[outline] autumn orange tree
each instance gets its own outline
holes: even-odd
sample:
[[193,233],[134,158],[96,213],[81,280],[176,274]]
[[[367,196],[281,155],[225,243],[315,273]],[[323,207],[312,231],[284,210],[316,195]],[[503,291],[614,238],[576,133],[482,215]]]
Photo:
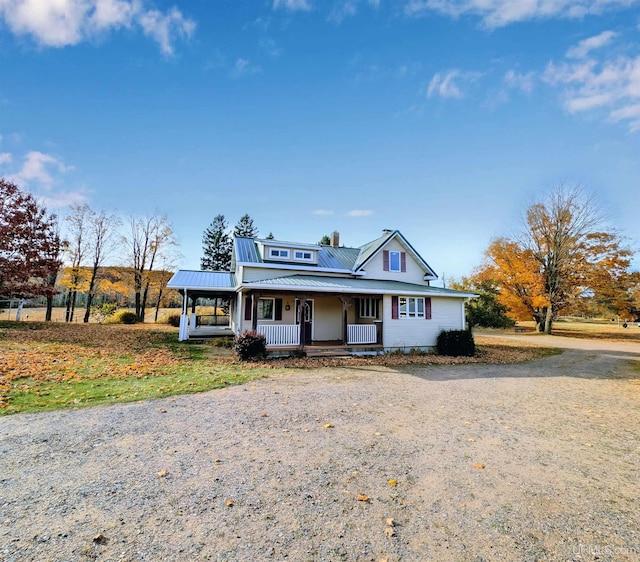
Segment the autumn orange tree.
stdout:
[[512,237],[504,237],[493,241],[485,253],[485,262],[473,275],[479,280],[491,280],[500,290],[499,299],[516,319],[533,318],[539,331],[551,334],[553,322],[559,313],[568,309],[582,299],[593,299],[608,294],[612,278],[616,281],[620,296],[630,289],[633,277],[629,272],[631,252],[624,246],[620,236],[603,228],[603,215],[594,200],[578,187],[560,186],[547,194],[545,198],[527,209],[522,230]]

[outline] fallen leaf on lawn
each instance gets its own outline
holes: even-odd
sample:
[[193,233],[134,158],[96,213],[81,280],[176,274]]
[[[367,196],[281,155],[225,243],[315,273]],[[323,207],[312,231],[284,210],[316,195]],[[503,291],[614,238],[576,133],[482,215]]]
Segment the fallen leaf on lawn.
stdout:
[[395,520],[392,518],[387,518],[385,521],[387,525],[391,527],[395,527]]
[[390,538],[395,537],[396,535],[396,533],[393,527],[387,527],[385,530],[385,534]]
[[475,442],[475,439],[473,438],[468,438],[467,441],[470,442]]
[[396,487],[397,485],[397,481],[394,479],[390,479],[388,482],[389,485],[393,487]]
[[268,417],[268,414],[265,412],[264,411],[261,415],[261,417]]
[[160,408],[159,411],[161,413],[166,413],[167,411],[166,409],[162,408]]
[[235,505],[233,504],[236,503],[232,500],[227,500],[225,504],[227,507],[231,507]]
[[222,461],[218,458],[215,458],[214,461],[214,463],[219,463]]
[[160,477],[166,477],[168,475],[168,471],[166,470],[162,470],[158,472],[157,471],[157,476]]
[[107,541],[106,537],[103,534],[99,533],[100,534],[95,535],[92,540],[96,543],[99,544],[105,544]]
[[368,502],[370,501],[370,499],[367,495],[361,494],[357,496],[357,501]]
[[474,465],[473,463],[473,468],[478,469],[484,469],[485,467],[485,465],[481,463],[475,463]]
[[332,425],[334,424],[328,423],[327,423],[322,426],[326,429],[327,429],[335,427]]

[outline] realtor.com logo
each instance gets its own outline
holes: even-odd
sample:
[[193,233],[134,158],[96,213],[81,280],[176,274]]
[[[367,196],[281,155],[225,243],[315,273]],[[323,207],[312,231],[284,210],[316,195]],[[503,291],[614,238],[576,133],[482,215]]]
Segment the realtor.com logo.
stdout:
[[617,546],[593,544],[584,544],[580,543],[577,545],[573,546],[573,554],[576,555],[605,556],[628,555],[640,555],[640,548],[634,547]]

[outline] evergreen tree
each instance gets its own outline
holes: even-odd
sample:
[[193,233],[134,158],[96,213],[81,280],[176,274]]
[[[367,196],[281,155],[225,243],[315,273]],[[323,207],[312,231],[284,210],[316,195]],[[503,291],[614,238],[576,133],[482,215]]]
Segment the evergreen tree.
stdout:
[[215,217],[213,221],[203,234],[203,251],[204,255],[201,259],[201,269],[205,270],[224,271],[229,271],[231,266],[232,240],[227,231],[227,224],[224,215],[220,214]]
[[327,235],[323,235],[321,239],[318,243],[318,245],[322,245],[327,246],[331,245],[331,240],[329,236]]
[[266,237],[267,240],[274,240],[274,236],[272,232],[269,232],[269,233]]
[[253,221],[247,213],[241,217],[239,221],[235,227],[233,232],[234,236],[243,237],[254,238],[258,236],[258,229],[254,225]]

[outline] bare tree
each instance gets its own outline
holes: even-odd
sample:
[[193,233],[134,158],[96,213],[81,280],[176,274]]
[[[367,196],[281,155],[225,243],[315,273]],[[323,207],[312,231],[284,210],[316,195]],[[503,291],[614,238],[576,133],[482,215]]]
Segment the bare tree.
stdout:
[[70,261],[70,266],[68,279],[66,284],[67,288],[65,319],[66,322],[72,322],[74,314],[77,295],[78,291],[82,289],[82,285],[84,280],[81,274],[81,268],[87,249],[86,232],[88,220],[92,212],[87,204],[81,205],[72,205],[70,208],[70,214],[64,219],[67,225],[66,252]]
[[156,213],[152,215],[143,217],[131,217],[130,222],[130,234],[124,237],[124,241],[128,248],[133,274],[136,316],[140,322],[144,322],[146,305],[151,279],[149,273],[153,270],[156,263],[170,248],[177,245],[173,230],[166,216]]
[[91,212],[89,219],[88,232],[88,240],[89,252],[91,256],[91,272],[88,285],[87,296],[87,300],[83,322],[88,323],[95,293],[96,283],[100,269],[104,261],[114,251],[116,239],[115,235],[120,224],[120,219],[115,215],[109,215],[103,210],[99,212]]

